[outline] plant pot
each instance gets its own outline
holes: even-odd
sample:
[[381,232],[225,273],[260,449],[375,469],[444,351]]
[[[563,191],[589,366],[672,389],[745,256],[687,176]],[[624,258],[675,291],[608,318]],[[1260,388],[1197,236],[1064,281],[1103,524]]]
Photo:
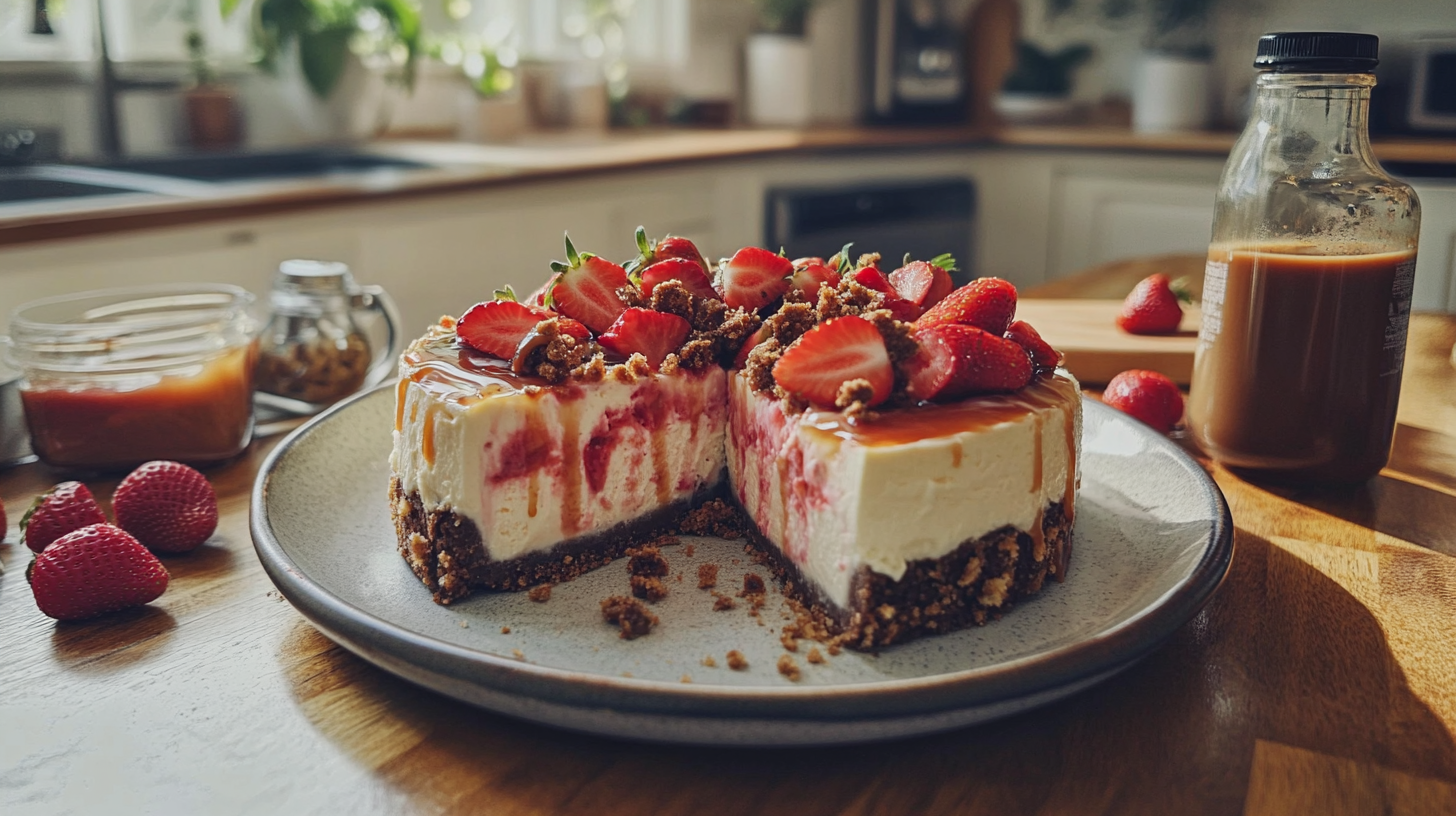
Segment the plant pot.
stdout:
[[235,89],[227,86],[213,85],[201,85],[187,90],[184,95],[184,104],[189,146],[198,150],[229,150],[237,148],[241,141],[241,118]]
[[526,130],[527,118],[527,107],[521,94],[513,93],[484,98],[471,88],[464,88],[459,91],[458,104],[458,137],[465,141],[485,143],[502,143],[515,141]]
[[755,34],[748,39],[746,53],[747,92],[746,97],[747,116],[750,123],[763,126],[802,127],[809,123],[811,112],[810,75],[810,49],[803,38],[774,34]]
[[1001,121],[1012,124],[1035,125],[1064,124],[1075,120],[1081,111],[1079,104],[1066,94],[1058,94],[1002,91],[993,98],[993,109]]
[[355,56],[351,54],[339,80],[328,97],[320,99],[309,87],[298,64],[297,46],[295,42],[280,56],[278,74],[279,86],[284,102],[300,132],[308,137],[330,141],[362,140],[377,136],[387,128],[395,98],[404,92],[401,88],[391,85],[380,72],[370,70]]
[[1133,94],[1133,129],[1139,132],[1165,132],[1205,129],[1210,121],[1210,108],[1212,65],[1208,60],[1146,52],[1142,58]]

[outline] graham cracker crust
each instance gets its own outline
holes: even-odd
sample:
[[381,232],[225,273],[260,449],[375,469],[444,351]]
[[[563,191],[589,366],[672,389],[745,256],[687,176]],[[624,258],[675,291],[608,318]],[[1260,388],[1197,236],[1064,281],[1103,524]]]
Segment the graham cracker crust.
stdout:
[[447,605],[480,589],[520,591],[540,584],[564,582],[611,562],[632,549],[675,531],[684,515],[718,494],[718,485],[703,486],[691,497],[670,503],[638,518],[603,531],[580,536],[559,543],[550,550],[504,561],[490,559],[475,523],[449,510],[426,511],[417,493],[405,494],[397,477],[390,478],[391,512],[396,526],[399,553],[440,604]]
[[397,478],[391,480],[390,492],[400,554],[440,604],[449,604],[481,589],[520,591],[542,584],[568,581],[667,534],[676,533],[691,511],[717,498],[717,506],[735,511],[750,547],[781,583],[783,590],[835,644],[864,651],[909,641],[924,635],[948,632],[998,619],[1020,600],[1041,591],[1048,576],[1065,580],[1072,548],[1072,525],[1060,502],[1049,503],[1042,514],[1042,540],[1039,544],[1028,532],[1008,526],[961,544],[943,557],[912,561],[899,581],[862,566],[851,579],[851,603],[846,609],[826,599],[736,505],[721,484],[702,488],[694,495],[607,530],[566,540],[547,551],[507,561],[490,560],[474,522],[449,511],[425,511],[417,494],[404,494]]
[[833,636],[832,642],[863,651],[909,641],[924,635],[948,632],[998,619],[1018,601],[1040,591],[1049,575],[1065,581],[1072,548],[1072,521],[1064,514],[1062,502],[1053,502],[1043,510],[1041,547],[1028,532],[1007,526],[965,542],[943,557],[911,561],[898,581],[862,565],[851,579],[849,608],[842,607],[826,599],[779,549],[767,540],[742,510],[747,536],[758,557],[780,581],[785,595],[799,603],[812,622]]

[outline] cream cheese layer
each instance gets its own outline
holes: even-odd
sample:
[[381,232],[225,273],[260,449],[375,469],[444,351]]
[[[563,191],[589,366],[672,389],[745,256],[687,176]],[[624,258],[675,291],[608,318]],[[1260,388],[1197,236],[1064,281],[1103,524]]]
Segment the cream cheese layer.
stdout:
[[742,375],[729,375],[730,407],[727,458],[732,489],[759,529],[832,603],[848,606],[851,578],[861,565],[898,580],[912,560],[941,557],[966,542],[1008,525],[1040,537],[1042,513],[1049,504],[1061,502],[1070,519],[1079,480],[1081,409],[1079,386],[1069,373],[1060,370],[1015,393],[972,398],[959,403],[891,411],[869,420],[851,420],[838,413],[813,412],[788,417],[779,401],[751,391]]
[[723,469],[727,398],[725,372],[715,367],[700,372],[676,371],[583,384],[543,385],[511,374],[505,362],[461,352],[442,337],[427,335],[402,357],[391,467],[406,494],[417,493],[427,511],[450,511],[475,523],[491,559],[506,560],[550,549],[563,540],[608,529],[719,482]]

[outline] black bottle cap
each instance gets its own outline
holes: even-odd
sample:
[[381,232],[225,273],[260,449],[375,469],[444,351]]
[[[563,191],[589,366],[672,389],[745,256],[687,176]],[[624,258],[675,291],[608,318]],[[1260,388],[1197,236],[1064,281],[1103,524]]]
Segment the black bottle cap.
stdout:
[[1263,35],[1259,40],[1254,67],[1279,72],[1325,73],[1363,73],[1372,71],[1378,64],[1379,37],[1368,34],[1337,32],[1280,32]]

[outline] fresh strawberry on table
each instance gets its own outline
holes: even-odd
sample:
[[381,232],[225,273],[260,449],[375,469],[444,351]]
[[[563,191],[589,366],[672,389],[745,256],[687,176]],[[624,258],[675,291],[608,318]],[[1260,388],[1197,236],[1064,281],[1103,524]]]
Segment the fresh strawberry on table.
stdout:
[[1124,301],[1122,308],[1116,320],[1118,327],[1129,333],[1144,335],[1170,334],[1177,331],[1182,319],[1183,313],[1180,301],[1189,301],[1187,292],[1169,280],[1168,276],[1160,273],[1149,276],[1138,283]]
[[654,369],[660,366],[667,354],[675,352],[679,349],[691,330],[690,324],[680,316],[648,309],[635,307],[625,309],[607,331],[597,338],[600,345],[612,353],[623,358],[629,357],[633,353],[641,353]]
[[88,488],[80,482],[68,481],[59,484],[36,499],[31,508],[25,513],[20,522],[20,528],[23,540],[32,551],[39,553],[55,540],[71,532],[93,524],[105,523],[107,519]]
[[552,261],[551,267],[557,276],[547,295],[547,307],[584,324],[594,332],[605,332],[626,307],[617,293],[619,289],[631,285],[626,272],[621,266],[591,253],[577,252],[568,235],[565,239],[567,262]]
[[743,247],[719,267],[715,287],[724,303],[730,307],[755,310],[768,305],[783,295],[790,286],[789,276],[794,272],[792,262],[786,257],[758,247]]
[[1184,397],[1176,384],[1163,374],[1154,371],[1134,369],[1122,372],[1114,377],[1107,385],[1102,397],[1103,402],[1134,417],[1162,433],[1170,432],[1181,420],[1184,410]]
[[1013,320],[1017,301],[1017,292],[1014,285],[1002,279],[983,276],[953,291],[925,312],[916,322],[917,326],[924,327],[946,324],[956,324],[974,326],[999,337],[1006,332]]
[[143,464],[121,481],[113,495],[113,506],[118,525],[153,552],[178,553],[195,549],[212,535],[218,524],[218,510],[214,490],[206,478],[195,469],[174,461],[157,460]]
[[772,369],[772,376],[779,386],[819,407],[835,408],[841,386],[848,381],[859,379],[868,381],[873,392],[868,406],[878,405],[890,396],[894,382],[894,372],[883,338],[873,324],[858,316],[843,316],[828,320],[809,330],[784,352]]
[[1040,369],[1050,369],[1060,365],[1062,355],[1046,342],[1032,326],[1024,321],[1014,321],[1006,331],[1005,337],[1021,346],[1026,350],[1035,366]]
[[949,272],[955,269],[955,260],[948,255],[942,255],[930,261],[906,261],[904,265],[889,274],[889,281],[899,295],[921,309],[928,309],[945,298],[955,288]]
[[954,324],[939,324],[915,329],[914,333],[919,349],[909,365],[908,394],[919,400],[949,400],[972,394],[1013,391],[1028,385],[1033,375],[1031,359],[1026,350],[1016,343],[973,326]]
[[130,534],[110,524],[99,523],[76,530],[58,539],[36,556],[28,575],[37,606],[47,616],[60,620],[78,620],[149,603],[165,591],[170,577],[160,561]]

